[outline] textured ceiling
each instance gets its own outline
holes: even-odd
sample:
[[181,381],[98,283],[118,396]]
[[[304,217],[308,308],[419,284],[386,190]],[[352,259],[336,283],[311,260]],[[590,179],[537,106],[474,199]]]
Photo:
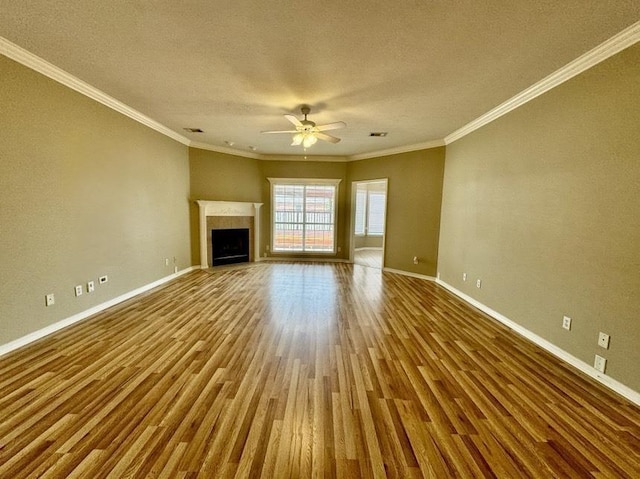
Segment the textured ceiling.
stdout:
[[[175,1],[0,0],[0,35],[79,78],[189,139],[225,149],[228,140],[240,154],[255,145],[258,153],[282,155],[303,154],[302,146],[292,148],[290,135],[261,135],[260,130],[290,129],[283,113],[299,114],[300,104],[311,105],[310,119],[319,124],[344,120],[348,127],[331,132],[343,139],[338,145],[320,142],[305,152],[309,155],[352,156],[439,140],[533,84],[638,20],[640,13],[639,1],[546,0],[338,1],[283,0]],[[389,131],[387,138],[369,138],[372,131]],[[183,131],[184,127],[200,127],[205,133],[194,134]]]

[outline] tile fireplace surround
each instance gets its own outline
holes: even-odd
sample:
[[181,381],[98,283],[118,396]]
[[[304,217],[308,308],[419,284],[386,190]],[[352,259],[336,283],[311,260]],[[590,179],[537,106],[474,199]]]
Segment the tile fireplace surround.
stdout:
[[197,200],[199,207],[199,231],[201,267],[206,268],[211,267],[210,237],[211,233],[207,225],[207,218],[214,217],[253,217],[253,233],[252,237],[253,249],[253,257],[254,261],[259,260],[260,216],[260,208],[264,203],[238,202]]

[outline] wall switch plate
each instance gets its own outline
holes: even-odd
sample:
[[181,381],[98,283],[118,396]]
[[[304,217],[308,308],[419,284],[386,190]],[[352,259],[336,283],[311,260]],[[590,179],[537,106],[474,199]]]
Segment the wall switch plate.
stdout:
[[106,275],[99,277],[99,284],[103,284],[108,282],[108,276]]
[[169,258],[165,258],[165,266],[169,266]]
[[563,316],[563,318],[562,327],[567,330],[570,330],[571,328],[571,318],[567,316]]
[[91,281],[87,282],[87,292],[90,293],[94,291],[95,289],[95,285],[94,281]]
[[75,286],[75,296],[77,297],[82,295],[83,293],[83,289],[82,285],[79,285]]
[[465,271],[462,275],[462,280],[465,281],[467,280],[467,274]]
[[599,371],[603,373],[605,372],[606,366],[606,362],[607,360],[605,358],[598,355],[595,355],[595,357],[594,368]]
[[476,286],[479,290],[481,287],[482,282],[481,279],[477,279],[476,284]]
[[51,294],[47,294],[45,297],[45,305],[47,306],[51,306],[55,304],[55,297],[53,293]]
[[598,341],[598,345],[603,348],[608,349],[609,347],[610,337],[607,333],[600,332],[599,335]]

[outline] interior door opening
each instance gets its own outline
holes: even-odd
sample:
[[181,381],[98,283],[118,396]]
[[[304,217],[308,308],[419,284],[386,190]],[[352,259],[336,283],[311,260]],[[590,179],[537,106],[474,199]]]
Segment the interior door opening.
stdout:
[[352,183],[352,206],[351,258],[354,263],[361,265],[379,269],[384,268],[384,255],[386,227],[386,212],[388,179],[379,179],[378,180],[358,181]]

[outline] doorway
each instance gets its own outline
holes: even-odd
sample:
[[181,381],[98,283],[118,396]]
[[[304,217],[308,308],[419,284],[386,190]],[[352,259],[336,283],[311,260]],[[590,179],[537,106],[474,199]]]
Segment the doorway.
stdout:
[[352,183],[352,214],[351,247],[351,259],[356,264],[379,269],[384,268],[384,255],[386,228],[386,215],[388,183],[388,179],[376,179],[378,180],[357,181]]

